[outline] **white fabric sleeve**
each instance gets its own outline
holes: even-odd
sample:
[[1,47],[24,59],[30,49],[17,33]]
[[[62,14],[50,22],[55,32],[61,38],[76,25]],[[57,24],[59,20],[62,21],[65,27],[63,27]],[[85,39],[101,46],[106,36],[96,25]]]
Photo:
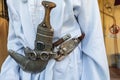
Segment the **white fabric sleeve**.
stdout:
[[109,72],[107,60],[105,48],[104,43],[103,34],[102,29],[100,16],[98,4],[97,0],[78,0],[77,6],[74,7],[75,16],[76,16],[81,29],[84,34],[85,32],[85,37],[81,43],[82,50],[83,56],[83,70],[82,79],[80,80],[110,80],[109,76]]

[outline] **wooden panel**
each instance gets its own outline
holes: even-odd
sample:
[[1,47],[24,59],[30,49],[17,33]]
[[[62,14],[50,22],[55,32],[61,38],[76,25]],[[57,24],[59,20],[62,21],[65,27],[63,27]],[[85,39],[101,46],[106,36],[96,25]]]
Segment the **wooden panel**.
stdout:
[[8,28],[8,24],[7,20],[6,20],[2,18],[0,18],[0,68],[2,64],[8,54],[7,53],[7,38]]
[[8,19],[8,12],[7,9],[8,11],[7,7],[6,0],[0,0],[0,17],[7,19]]

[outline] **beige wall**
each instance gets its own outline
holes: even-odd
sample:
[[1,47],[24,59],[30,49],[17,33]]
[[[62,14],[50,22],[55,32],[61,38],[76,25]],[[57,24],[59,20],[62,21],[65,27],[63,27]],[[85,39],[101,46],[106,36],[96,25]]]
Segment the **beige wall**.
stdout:
[[[120,32],[119,32],[116,34],[112,34],[110,31],[111,26],[114,24],[113,18],[111,17],[114,17],[116,21],[116,23],[119,29],[120,23],[120,5],[118,6],[114,6],[114,0],[99,0],[99,4],[101,13],[101,17],[103,26],[104,35],[106,48],[108,58],[109,64],[110,66],[113,62],[114,64],[114,59],[111,58],[111,54],[112,55],[116,53],[119,53],[120,55]],[[114,37],[117,36],[117,38]]]

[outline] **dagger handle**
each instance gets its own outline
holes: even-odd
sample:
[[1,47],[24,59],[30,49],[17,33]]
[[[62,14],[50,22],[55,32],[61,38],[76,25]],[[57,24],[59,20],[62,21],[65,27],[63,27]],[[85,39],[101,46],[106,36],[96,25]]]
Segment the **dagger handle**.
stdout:
[[45,14],[44,19],[42,23],[42,26],[47,28],[51,28],[50,19],[50,13],[52,9],[52,8],[56,7],[56,4],[52,2],[47,1],[43,1],[42,4],[44,6],[45,10]]

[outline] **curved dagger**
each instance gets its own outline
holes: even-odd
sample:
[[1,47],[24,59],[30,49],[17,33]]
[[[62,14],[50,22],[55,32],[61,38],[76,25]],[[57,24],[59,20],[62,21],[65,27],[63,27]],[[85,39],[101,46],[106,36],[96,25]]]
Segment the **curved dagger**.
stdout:
[[[44,6],[45,10],[45,15],[44,19],[42,23],[38,25],[36,37],[35,44],[35,48],[36,49],[32,50],[28,48],[25,48],[25,56],[22,55],[15,52],[11,50],[8,51],[10,55],[20,66],[24,71],[33,72],[34,72],[34,73],[43,71],[45,69],[48,62],[48,59],[49,61],[51,55],[50,54],[53,46],[52,45],[53,34],[54,30],[52,28],[50,24],[50,13],[51,9],[55,7],[56,5],[54,3],[47,1],[43,1],[42,4]],[[41,58],[36,57],[38,56]]]
[[[38,59],[40,60],[32,60],[20,54],[13,51],[14,50],[10,50],[8,51],[10,56],[17,62],[24,71],[35,73],[43,71],[45,69],[48,62],[48,60],[42,61],[44,60]],[[41,64],[42,64],[42,65],[41,66]]]
[[[70,38],[70,36],[69,35],[65,36],[65,39],[64,37],[57,41],[58,42],[52,43],[52,42],[54,30],[52,28],[50,24],[50,13],[51,9],[55,7],[56,5],[54,3],[46,1],[43,1],[42,3],[45,8],[45,15],[44,19],[42,23],[38,25],[36,37],[35,44],[35,48],[36,49],[32,50],[28,47],[24,48],[24,50],[25,56],[22,55],[12,50],[10,50],[8,51],[10,55],[20,66],[24,71],[35,73],[43,71],[46,67],[47,63],[48,63],[49,59],[53,58],[59,61],[61,60],[67,55],[78,45],[80,41],[84,38],[85,34],[82,34],[84,35],[77,37],[79,38],[73,38],[67,41],[68,42],[63,42]],[[56,45],[57,46],[60,45],[59,48],[58,52],[54,52],[53,49]]]
[[[73,52],[73,50],[80,42],[83,38],[84,38],[85,34],[83,34],[77,38],[73,38],[65,42],[60,45],[59,50],[57,53],[53,54],[49,54],[49,55],[53,55],[51,56],[49,56],[46,60],[46,58],[44,59],[38,58],[40,59],[34,60],[30,60],[29,57],[25,56],[22,55],[15,52],[11,50],[10,49],[9,53],[12,58],[14,58],[15,61],[20,64],[21,68],[26,71],[33,72],[40,72],[44,70],[47,64],[49,59],[52,58],[52,57],[53,56],[54,59],[55,57],[55,60],[60,61],[66,57],[66,55],[69,55],[72,50]],[[27,47],[25,52],[31,53],[35,53],[31,51],[34,51],[28,48]]]

